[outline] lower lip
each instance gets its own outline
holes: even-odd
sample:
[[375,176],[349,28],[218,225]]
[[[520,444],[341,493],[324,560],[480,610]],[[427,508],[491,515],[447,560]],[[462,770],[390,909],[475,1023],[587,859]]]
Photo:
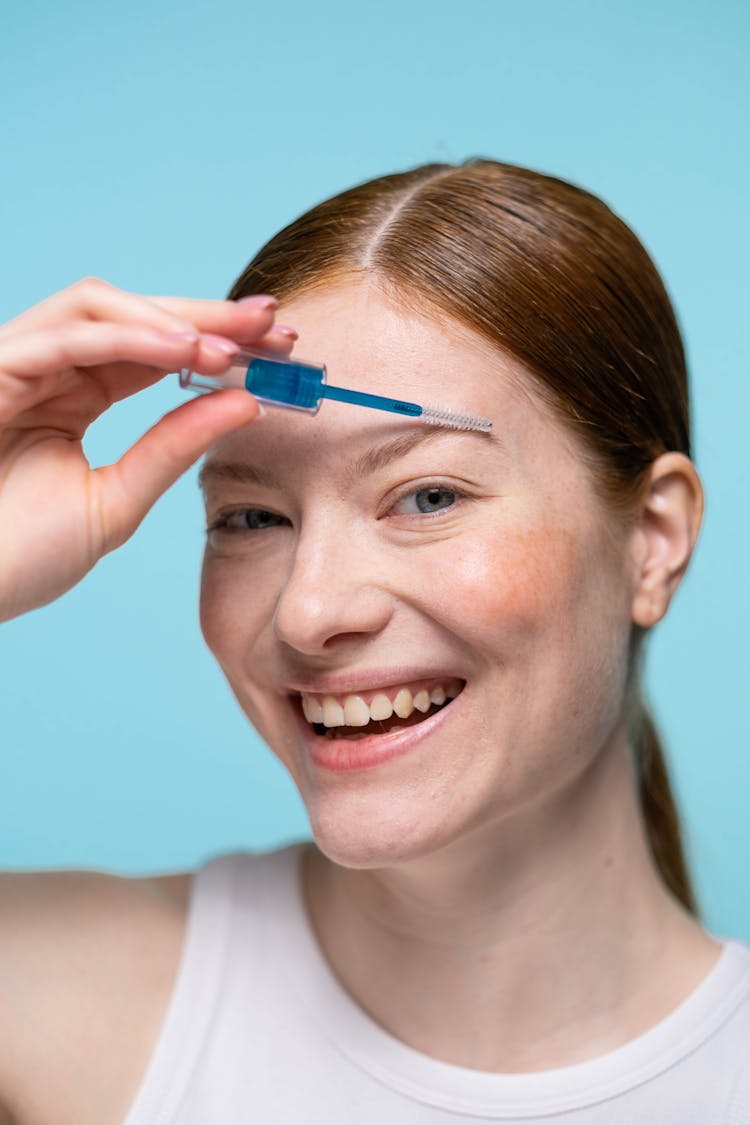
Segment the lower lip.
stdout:
[[434,714],[416,725],[399,729],[382,735],[373,735],[354,740],[332,739],[317,735],[299,712],[299,718],[303,726],[307,748],[314,764],[329,771],[339,772],[370,768],[405,754],[414,749],[439,728],[453,711],[462,693]]

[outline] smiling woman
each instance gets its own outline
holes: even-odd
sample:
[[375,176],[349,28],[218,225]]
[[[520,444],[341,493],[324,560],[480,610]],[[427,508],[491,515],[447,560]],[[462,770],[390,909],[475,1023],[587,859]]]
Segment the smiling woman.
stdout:
[[[201,628],[242,709],[292,776],[307,808],[313,839],[267,853],[217,855],[195,872],[151,881],[143,917],[120,890],[118,947],[144,949],[152,989],[129,987],[123,1064],[94,1118],[65,1076],[57,1078],[78,1122],[126,1119],[126,1125],[239,1125],[246,1120],[372,1122],[735,1122],[750,1120],[750,948],[710,934],[701,923],[661,749],[639,686],[647,636],[666,612],[691,558],[703,514],[703,492],[691,457],[687,375],[677,324],[660,277],[638,240],[604,203],[571,184],[491,160],[430,166],[364,183],[312,209],[274,237],[240,276],[212,330],[288,355],[291,340],[266,319],[229,321],[273,293],[304,354],[326,365],[333,384],[492,420],[492,433],[423,427],[416,420],[327,400],[314,416],[269,407],[258,421],[248,392],[226,389],[181,407],[171,431],[170,473],[209,449],[200,476],[208,521],[201,590]],[[17,1120],[57,1121],[60,1098],[28,1092],[38,1057],[15,1026],[17,1046],[0,1078]],[[144,437],[127,464],[143,495],[130,530],[165,481]],[[203,336],[184,343],[181,363],[210,377],[226,374],[239,345],[212,354]],[[139,315],[209,319],[203,306],[144,298]],[[94,975],[104,995],[116,958]],[[39,1001],[24,1017],[41,1024],[45,1006]],[[21,923],[13,972],[29,936]],[[44,899],[41,883],[26,898]]]

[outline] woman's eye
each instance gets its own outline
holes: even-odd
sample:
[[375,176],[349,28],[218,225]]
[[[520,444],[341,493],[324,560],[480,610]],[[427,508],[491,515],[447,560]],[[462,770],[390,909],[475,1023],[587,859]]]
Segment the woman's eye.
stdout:
[[243,509],[228,514],[219,518],[210,526],[209,531],[215,531],[224,529],[232,531],[260,531],[272,527],[281,525],[288,522],[286,518],[276,513],[261,509]]
[[440,486],[431,486],[411,492],[404,496],[394,505],[394,509],[400,514],[412,515],[417,514],[427,514],[444,510],[454,505],[458,497],[458,493],[454,490]]

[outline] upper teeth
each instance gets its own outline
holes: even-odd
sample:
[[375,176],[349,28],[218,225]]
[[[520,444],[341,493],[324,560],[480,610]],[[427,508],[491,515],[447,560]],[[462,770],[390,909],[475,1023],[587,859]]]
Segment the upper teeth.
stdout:
[[439,705],[459,694],[461,687],[460,680],[434,686],[430,691],[423,687],[413,693],[409,688],[396,686],[375,692],[368,703],[361,695],[351,694],[335,697],[330,695],[322,697],[303,694],[301,698],[302,707],[306,720],[311,723],[321,723],[327,727],[346,726],[365,726],[371,720],[385,720],[395,713],[399,718],[407,718],[416,710],[425,713],[433,703]]

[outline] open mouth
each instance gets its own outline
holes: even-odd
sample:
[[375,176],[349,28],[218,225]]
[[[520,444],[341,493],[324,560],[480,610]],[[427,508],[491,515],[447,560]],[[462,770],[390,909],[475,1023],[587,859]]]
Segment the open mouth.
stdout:
[[354,741],[417,725],[449,705],[464,688],[466,681],[451,679],[424,684],[405,686],[394,686],[357,695],[329,696],[303,695],[297,699],[305,718],[317,736],[330,740],[345,740]]

